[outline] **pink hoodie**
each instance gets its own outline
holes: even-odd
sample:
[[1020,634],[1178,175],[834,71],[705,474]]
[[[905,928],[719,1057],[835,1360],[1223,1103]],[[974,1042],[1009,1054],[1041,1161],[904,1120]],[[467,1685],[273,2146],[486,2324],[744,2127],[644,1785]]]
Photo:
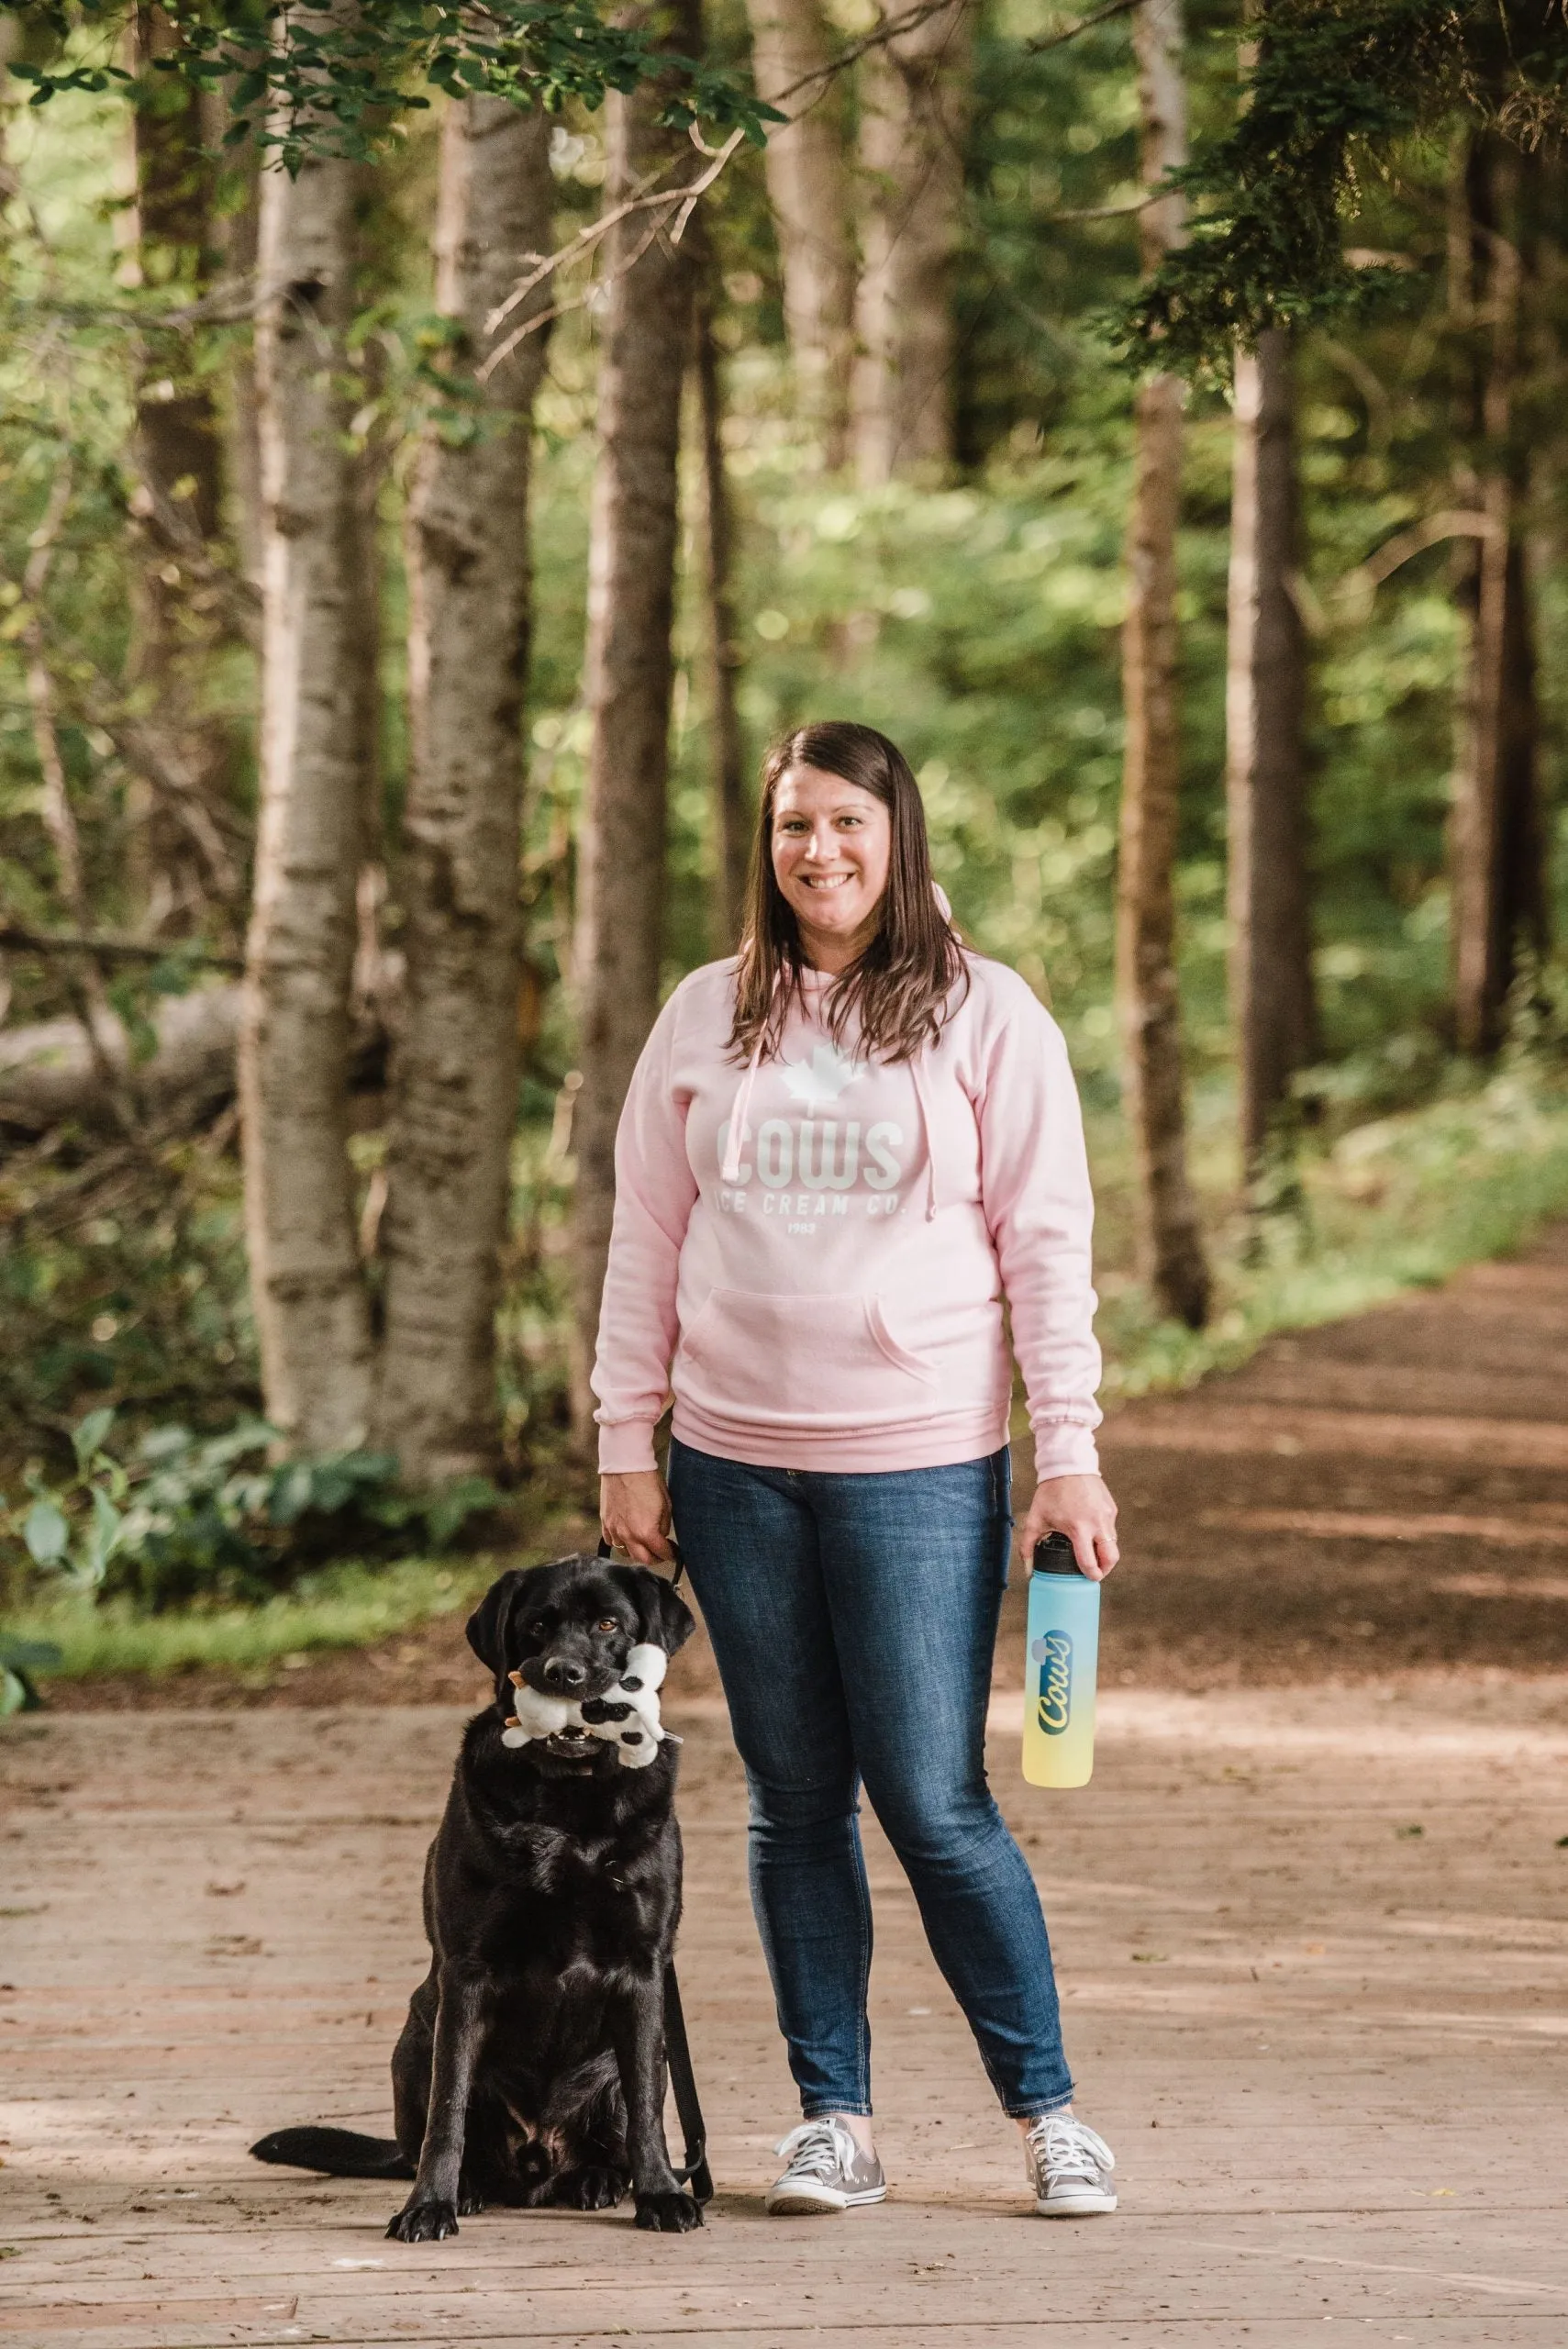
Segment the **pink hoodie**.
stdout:
[[817,1017],[829,979],[807,974],[806,1009],[793,1011],[778,1057],[740,1067],[728,1052],[735,963],[706,964],[682,982],[661,1013],[635,1071],[617,1134],[616,1208],[594,1375],[604,1472],[652,1468],[655,1427],[673,1390],[673,1433],[692,1448],[756,1465],[878,1473],[953,1464],[991,1453],[1007,1441],[1012,1375],[1003,1298],[1025,1383],[1040,1476],[1095,1471],[1099,1351],[1092,1332],[1091,1196],[1077,1096],[1060,1030],[1023,981],[1001,963],[967,955],[968,990],[934,1045],[910,1064],[865,1063],[835,1048]]

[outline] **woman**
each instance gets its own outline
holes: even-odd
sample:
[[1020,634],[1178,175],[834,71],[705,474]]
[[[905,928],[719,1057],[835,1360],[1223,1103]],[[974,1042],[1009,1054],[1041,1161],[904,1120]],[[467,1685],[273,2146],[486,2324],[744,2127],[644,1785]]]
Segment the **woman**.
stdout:
[[[641,1564],[669,1558],[672,1519],[712,1639],[750,1787],[751,1894],[805,2120],[778,2147],[787,2165],[766,2199],[773,2213],[838,2210],[885,2196],[873,2138],[866,1998],[873,1930],[857,1820],[861,1783],[910,1879],[934,1954],[969,2021],[1003,2107],[1020,2125],[1038,2212],[1066,2216],[1115,2210],[1109,2148],[1073,2114],[1047,1934],[1033,1880],[986,1787],[983,1738],[995,1633],[1010,1546],[1007,1314],[1027,1390],[1040,1479],[1020,1546],[1060,1529],[1096,1580],[1116,1564],[1115,1505],[1096,1468],[1090,1195],[1078,1106],[1060,1030],[1017,974],[962,948],[933,881],[919,789],[899,751],[868,727],[829,722],[795,730],[766,760],[748,930],[739,957],[690,974],[662,1010],[634,1074],[617,1139],[616,1209],[595,1365],[605,1535]],[[673,1389],[668,1494],[654,1460],[655,1427]]]

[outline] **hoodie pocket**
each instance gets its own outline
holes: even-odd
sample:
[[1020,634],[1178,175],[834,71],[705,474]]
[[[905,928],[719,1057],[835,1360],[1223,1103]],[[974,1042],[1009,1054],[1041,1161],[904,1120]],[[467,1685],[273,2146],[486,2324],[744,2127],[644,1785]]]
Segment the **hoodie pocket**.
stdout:
[[779,1296],[720,1287],[712,1290],[682,1339],[673,1367],[674,1391],[714,1418],[752,1424],[828,1429],[893,1424],[933,1415],[943,1408],[936,1372],[895,1339],[876,1295]]

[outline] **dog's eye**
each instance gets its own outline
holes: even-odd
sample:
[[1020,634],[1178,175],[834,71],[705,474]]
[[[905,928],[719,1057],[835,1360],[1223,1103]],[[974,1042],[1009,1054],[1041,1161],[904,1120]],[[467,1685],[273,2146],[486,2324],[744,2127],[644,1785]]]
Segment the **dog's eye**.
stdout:
[[604,1618],[599,1620],[595,1627],[598,1631],[607,1633],[616,1631],[620,1628],[617,1620],[613,1618]]

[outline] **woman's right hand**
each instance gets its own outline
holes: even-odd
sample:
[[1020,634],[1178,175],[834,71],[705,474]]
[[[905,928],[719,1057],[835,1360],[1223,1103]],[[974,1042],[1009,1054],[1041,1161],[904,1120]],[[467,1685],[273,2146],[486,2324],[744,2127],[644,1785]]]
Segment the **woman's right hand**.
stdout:
[[663,1480],[657,1469],[601,1475],[601,1525],[605,1539],[636,1563],[645,1564],[672,1561],[674,1555],[668,1537],[672,1520],[671,1504]]

